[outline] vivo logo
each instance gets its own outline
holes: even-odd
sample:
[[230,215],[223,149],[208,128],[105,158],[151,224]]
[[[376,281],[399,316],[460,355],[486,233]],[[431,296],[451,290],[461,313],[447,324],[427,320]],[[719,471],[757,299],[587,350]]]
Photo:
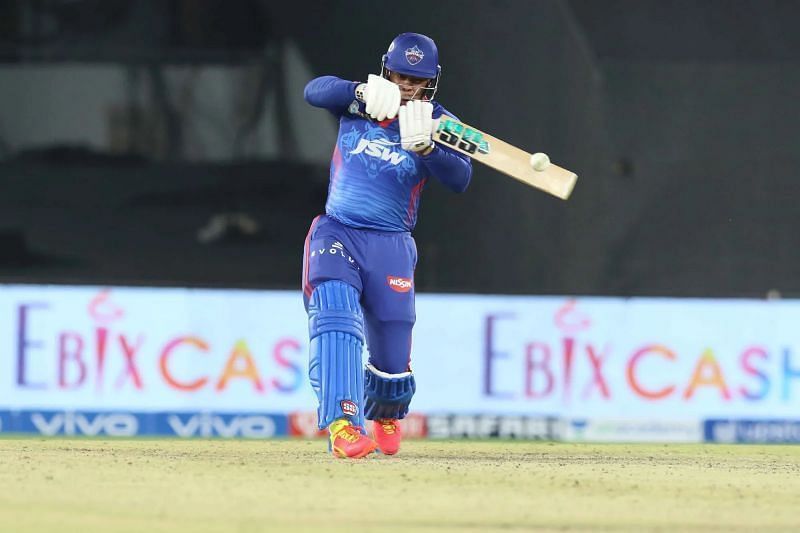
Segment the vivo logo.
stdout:
[[269,438],[275,435],[275,423],[270,417],[261,415],[231,416],[227,422],[223,416],[207,414],[198,414],[190,416],[184,423],[178,415],[170,415],[166,420],[176,435],[185,438],[197,436],[204,437],[220,436],[225,437]]
[[388,162],[395,166],[399,164],[406,158],[406,154],[398,153],[389,148],[395,144],[383,139],[373,140],[362,139],[361,138],[355,149],[349,152],[351,154],[359,154],[363,152],[367,156],[375,157]]
[[31,422],[39,433],[49,436],[61,434],[68,435],[80,435],[95,436],[104,434],[110,436],[121,437],[136,436],[138,431],[138,421],[134,415],[113,413],[105,414],[89,415],[67,412],[55,414],[49,417],[41,413],[31,413]]

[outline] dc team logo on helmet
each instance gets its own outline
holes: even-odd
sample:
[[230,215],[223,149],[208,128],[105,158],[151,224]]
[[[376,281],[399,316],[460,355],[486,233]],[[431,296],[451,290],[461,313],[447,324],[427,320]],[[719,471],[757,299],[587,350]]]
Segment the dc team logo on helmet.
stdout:
[[405,49],[405,56],[408,63],[412,65],[416,65],[422,61],[424,57],[423,51],[416,45],[411,48]]

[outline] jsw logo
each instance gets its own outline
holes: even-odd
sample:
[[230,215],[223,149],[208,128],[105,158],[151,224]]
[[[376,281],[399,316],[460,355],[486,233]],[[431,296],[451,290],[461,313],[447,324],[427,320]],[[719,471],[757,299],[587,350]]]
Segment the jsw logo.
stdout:
[[361,138],[355,149],[349,152],[351,154],[358,154],[363,153],[369,156],[379,158],[384,161],[390,162],[393,165],[398,165],[406,158],[406,154],[398,153],[389,148],[395,144],[383,139],[371,140]]

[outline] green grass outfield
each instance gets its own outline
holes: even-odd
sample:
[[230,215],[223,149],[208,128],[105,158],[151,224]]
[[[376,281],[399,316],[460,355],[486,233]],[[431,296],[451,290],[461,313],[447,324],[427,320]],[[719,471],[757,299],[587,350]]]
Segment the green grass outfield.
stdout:
[[800,447],[703,445],[607,445],[493,441],[413,441],[405,443],[401,455],[392,458],[378,455],[359,461],[336,460],[324,452],[323,441],[181,440],[125,440],[0,438],[0,532],[110,532],[399,531],[515,531],[550,530],[609,531],[780,531],[800,530]]

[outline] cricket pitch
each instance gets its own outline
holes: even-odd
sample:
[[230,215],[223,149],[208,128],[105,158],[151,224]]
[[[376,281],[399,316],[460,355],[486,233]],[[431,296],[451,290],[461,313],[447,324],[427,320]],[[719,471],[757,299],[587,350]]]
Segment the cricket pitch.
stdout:
[[409,441],[395,458],[378,455],[357,461],[338,460],[325,453],[325,441],[43,439],[22,437],[0,439],[0,531],[27,532],[137,532],[378,531],[665,531],[787,531],[800,529],[800,447],[780,446],[677,445],[607,445],[493,441]]

